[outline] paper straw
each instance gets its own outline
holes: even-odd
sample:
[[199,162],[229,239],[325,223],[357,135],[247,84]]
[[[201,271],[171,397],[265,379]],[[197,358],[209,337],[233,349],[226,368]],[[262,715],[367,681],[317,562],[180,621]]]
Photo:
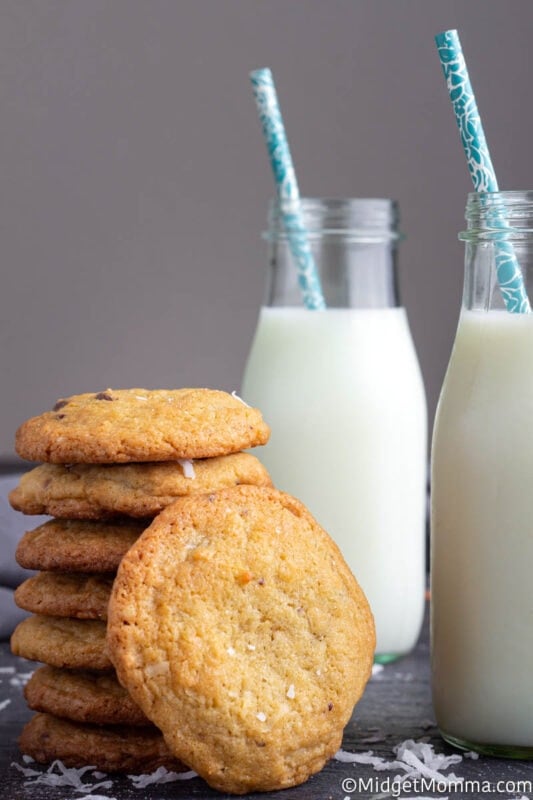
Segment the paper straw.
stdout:
[[290,249],[296,265],[299,285],[301,289],[305,307],[312,310],[321,310],[326,307],[317,268],[310,248],[302,214],[298,186],[271,70],[266,68],[252,71],[250,75],[263,133],[267,147],[277,191],[282,219],[288,239]]
[[[438,34],[435,38],[441,63],[455,115],[473,184],[476,192],[499,192],[498,184],[491,159],[457,31],[451,30]],[[519,265],[511,241],[498,241],[495,251],[496,272],[500,288],[507,310],[514,313],[527,313],[531,310]],[[496,228],[509,228],[505,218],[496,213],[490,223]]]

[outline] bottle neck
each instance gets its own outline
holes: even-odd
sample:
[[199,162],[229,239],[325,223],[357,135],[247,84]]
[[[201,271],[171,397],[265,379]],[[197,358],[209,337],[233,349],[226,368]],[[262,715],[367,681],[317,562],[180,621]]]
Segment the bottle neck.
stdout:
[[506,285],[512,280],[521,284],[525,294],[533,302],[533,191],[509,191],[507,192],[473,193],[468,195],[465,217],[467,222],[467,229],[459,234],[459,238],[465,242],[465,267],[463,293],[463,309],[482,311],[497,310],[512,310]]
[[[301,208],[308,241],[320,279],[327,308],[375,308],[394,307],[399,305],[397,278],[397,246],[400,236],[396,228],[398,213],[396,204],[389,200],[352,199],[302,199]],[[302,307],[302,297],[290,245],[290,233],[285,230],[278,202],[271,205],[269,230],[265,237],[268,241],[270,270],[267,292],[266,304],[270,306],[285,306]]]

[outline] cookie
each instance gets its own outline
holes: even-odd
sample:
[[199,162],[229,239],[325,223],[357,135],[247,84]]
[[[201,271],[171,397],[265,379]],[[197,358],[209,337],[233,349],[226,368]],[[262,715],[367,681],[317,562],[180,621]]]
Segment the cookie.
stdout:
[[58,400],[53,409],[23,423],[16,433],[16,452],[27,460],[57,463],[115,463],[202,458],[224,455],[267,443],[269,429],[258,410],[248,406],[238,398],[223,391],[200,388],[187,388],[178,390],[110,389],[102,392],[82,394]]
[[109,725],[150,725],[149,721],[127,692],[118,682],[114,673],[102,673],[79,670],[69,670],[46,666],[42,666],[34,672],[24,689],[24,695],[28,705],[34,711],[45,712],[78,722]]
[[16,603],[19,607],[36,614],[83,619],[107,620],[107,608],[113,580],[111,575],[89,575],[81,573],[61,573],[42,572],[28,579],[16,589],[14,597]]
[[27,514],[46,514],[64,518],[87,519],[101,519],[121,515],[133,517],[153,517],[178,497],[198,492],[210,492],[240,484],[271,485],[271,480],[265,467],[253,456],[244,452],[231,455],[185,462],[158,462],[112,465],[70,465],[43,464],[23,475],[18,486],[10,494],[10,502],[14,508]]
[[343,731],[371,673],[375,638],[372,616],[366,599],[336,545],[299,501],[275,489],[244,486],[211,494],[182,498],[164,510],[124,557],[116,577],[109,605],[108,648],[120,680],[145,713],[161,730],[171,750],[216,789],[236,793],[275,790],[299,784],[321,768],[341,745]]
[[27,569],[51,571],[114,573],[124,555],[148,525],[149,521],[96,522],[59,519],[53,519],[24,534],[19,543],[16,552],[16,560],[23,567]]
[[25,726],[19,739],[19,746],[22,753],[30,756],[36,761],[43,764],[59,759],[65,766],[79,768],[89,765],[104,772],[150,773],[162,766],[173,771],[186,771],[187,767],[174,758],[166,745],[160,732],[155,727],[139,728],[131,728],[124,726],[101,726],[79,723],[40,713],[34,716]]
[[11,638],[11,649],[14,654],[35,661],[39,661],[52,666],[73,669],[106,670],[113,669],[107,653],[106,646],[106,624],[99,620],[79,620],[40,615],[34,615],[20,622]]

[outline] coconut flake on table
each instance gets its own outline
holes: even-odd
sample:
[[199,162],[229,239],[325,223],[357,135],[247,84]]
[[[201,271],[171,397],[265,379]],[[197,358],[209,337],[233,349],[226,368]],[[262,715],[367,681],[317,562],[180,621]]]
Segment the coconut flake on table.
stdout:
[[6,666],[8,667],[0,667],[0,674],[14,674],[15,672],[15,667],[11,666]]
[[179,458],[181,459],[176,459],[182,468],[183,472],[185,478],[189,479],[193,479],[196,477],[193,462],[191,459],[185,459]]
[[160,784],[178,781],[189,780],[194,778],[198,775],[195,771],[191,770],[183,772],[175,772],[167,770],[163,765],[150,774],[132,775],[127,775],[136,789],[142,789],[153,784]]
[[9,682],[11,686],[16,687],[24,687],[33,675],[33,671],[28,672],[18,672],[10,678]]
[[4,710],[11,702],[11,698],[10,700],[9,698],[2,701],[0,701],[0,711]]
[[372,666],[372,671],[371,676],[374,677],[383,671],[384,667],[383,665],[378,663],[374,663]]
[[411,739],[394,746],[393,751],[398,758],[389,761],[374,754],[372,750],[364,753],[351,753],[340,749],[334,757],[338,761],[372,766],[376,771],[401,771],[405,773],[397,777],[398,783],[414,778],[424,778],[438,782],[442,785],[454,786],[461,783],[463,779],[452,773],[445,775],[440,770],[447,770],[452,766],[462,762],[462,756],[455,754],[449,756],[441,753],[435,753],[433,746],[424,740],[416,742]]
[[[68,787],[72,788],[77,792],[90,792],[93,800],[96,800],[96,796],[92,793],[98,789],[109,789],[113,786],[112,781],[108,780],[93,784],[85,782],[81,779],[85,774],[96,769],[94,765],[80,768],[68,768],[59,760],[54,760],[45,772],[28,767],[24,767],[14,762],[10,765],[18,770],[27,778],[24,785],[29,786],[40,784],[51,787]],[[112,797],[108,800],[114,800]]]
[[107,796],[108,795],[99,795],[101,794],[96,795],[92,793],[76,799],[77,800],[117,800],[116,798]]

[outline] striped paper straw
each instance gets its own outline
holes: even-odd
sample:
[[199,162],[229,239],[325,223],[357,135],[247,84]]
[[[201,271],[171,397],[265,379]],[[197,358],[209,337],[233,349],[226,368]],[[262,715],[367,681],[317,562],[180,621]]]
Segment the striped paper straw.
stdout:
[[303,221],[298,186],[271,70],[265,68],[252,71],[250,75],[263,133],[267,147],[279,199],[281,215],[288,239],[290,250],[297,268],[298,280],[301,290],[305,307],[312,310],[321,310],[326,307],[317,268],[309,244],[307,233]]
[[[470,81],[457,30],[450,30],[439,34],[435,38],[442,67],[448,88],[474,188],[476,192],[499,192],[498,185],[487,144],[473,90]],[[496,272],[500,288],[507,310],[514,313],[527,313],[531,310],[519,265],[511,241],[498,241],[495,251]],[[496,214],[490,223],[496,228],[505,229],[509,227],[504,217]]]

